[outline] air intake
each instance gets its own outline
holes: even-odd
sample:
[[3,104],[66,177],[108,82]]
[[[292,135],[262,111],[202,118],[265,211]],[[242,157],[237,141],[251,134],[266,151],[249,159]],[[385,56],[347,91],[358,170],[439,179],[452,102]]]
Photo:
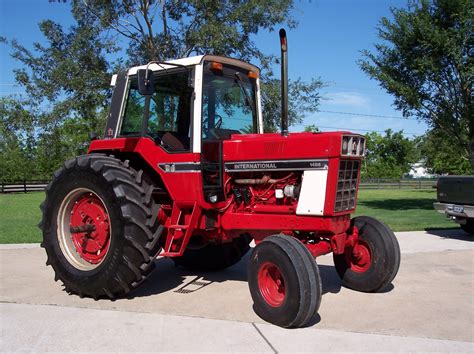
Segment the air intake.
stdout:
[[360,161],[356,160],[341,160],[340,162],[336,195],[334,211],[338,212],[351,210],[355,208],[357,190],[358,176],[360,164]]

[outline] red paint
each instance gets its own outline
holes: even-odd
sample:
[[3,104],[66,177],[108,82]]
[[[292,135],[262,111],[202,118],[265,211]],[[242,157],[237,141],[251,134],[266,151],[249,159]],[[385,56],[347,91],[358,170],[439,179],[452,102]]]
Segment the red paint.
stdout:
[[[268,236],[286,230],[308,232],[313,235],[308,245],[314,256],[331,252],[342,253],[348,239],[347,231],[350,227],[350,215],[356,209],[335,213],[334,207],[340,160],[361,159],[360,157],[341,157],[341,137],[349,132],[334,132],[330,133],[292,133],[287,136],[276,134],[263,134],[233,135],[222,143],[223,163],[237,161],[254,161],[312,159],[328,160],[328,172],[324,212],[324,216],[296,216],[297,200],[287,197],[276,200],[275,189],[282,189],[287,185],[296,186],[301,183],[302,171],[245,172],[231,173],[223,172],[222,178],[225,200],[212,204],[204,199],[203,185],[201,172],[166,172],[157,165],[183,162],[199,164],[202,154],[189,152],[179,153],[169,153],[150,138],[123,138],[92,141],[89,152],[104,152],[116,155],[133,153],[141,156],[145,163],[156,171],[164,187],[171,197],[171,204],[162,204],[163,211],[157,216],[165,227],[164,237],[165,255],[170,257],[182,255],[189,239],[194,235],[225,242],[244,233],[250,233],[257,243]],[[253,185],[248,188],[248,199],[246,203],[235,200],[234,191],[241,186],[234,183],[234,179],[261,179],[265,174],[277,181],[273,186],[266,184]],[[216,211],[210,227],[205,213],[210,210]],[[329,246],[325,244],[323,240],[329,241]]]
[[71,212],[71,217],[70,226],[72,230],[80,230],[89,227],[91,231],[81,232],[71,232],[72,236],[72,240],[78,254],[86,261],[93,264],[98,264],[104,259],[110,244],[110,223],[109,216],[105,207],[101,200],[94,193],[86,192],[77,199]]
[[282,305],[285,299],[286,293],[285,281],[282,274],[280,270],[273,262],[267,262],[262,264],[258,272],[258,285],[262,296],[269,305],[273,307],[278,307]]
[[305,243],[305,245],[313,256],[315,258],[319,256],[327,254],[332,252],[331,242],[327,240],[319,240],[319,242],[315,243]]
[[367,271],[370,267],[372,263],[372,258],[370,248],[368,244],[364,241],[359,238],[353,248],[347,247],[345,254],[346,261],[352,271],[359,273],[363,273]]

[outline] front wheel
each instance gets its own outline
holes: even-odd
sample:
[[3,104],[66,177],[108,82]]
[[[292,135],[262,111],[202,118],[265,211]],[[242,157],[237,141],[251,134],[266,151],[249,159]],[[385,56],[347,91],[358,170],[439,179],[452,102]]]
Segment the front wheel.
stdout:
[[381,222],[371,217],[362,216],[351,219],[351,226],[358,228],[358,239],[353,247],[346,247],[344,254],[337,255],[333,255],[336,270],[342,281],[342,285],[357,291],[368,292],[378,292],[390,284],[395,277],[398,271],[400,263],[400,250],[398,242],[394,234],[388,226]]
[[248,266],[248,282],[251,295],[254,302],[254,310],[259,317],[266,321],[279,326],[288,328],[293,327],[301,327],[305,325],[314,317],[320,306],[322,292],[321,282],[317,265],[310,252],[300,241],[293,237],[284,235],[275,235],[266,238],[254,248]]

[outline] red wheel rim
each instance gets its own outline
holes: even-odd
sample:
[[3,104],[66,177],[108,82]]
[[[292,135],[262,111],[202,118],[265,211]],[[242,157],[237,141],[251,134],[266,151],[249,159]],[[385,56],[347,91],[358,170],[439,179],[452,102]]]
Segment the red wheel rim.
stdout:
[[367,271],[370,267],[372,262],[372,257],[370,248],[368,244],[364,241],[359,239],[356,244],[352,248],[347,250],[345,256],[346,254],[346,260],[351,270],[358,273],[363,273]]
[[104,260],[109,250],[112,236],[111,221],[108,211],[104,202],[96,193],[89,189],[85,188],[78,188],[66,195],[61,204],[58,211],[57,224],[57,234],[59,245],[64,256],[69,263],[76,268],[83,271],[89,271],[94,269],[100,265]]
[[75,202],[71,214],[70,223],[71,237],[77,252],[81,258],[92,264],[98,264],[104,259],[110,244],[110,231],[109,216],[104,204],[93,192],[88,192],[80,195]]
[[270,262],[265,262],[267,263],[262,264],[259,270],[258,275],[258,285],[261,293],[263,297],[268,304],[273,307],[279,307],[284,302],[286,294],[286,288],[284,278],[279,268],[274,264]]

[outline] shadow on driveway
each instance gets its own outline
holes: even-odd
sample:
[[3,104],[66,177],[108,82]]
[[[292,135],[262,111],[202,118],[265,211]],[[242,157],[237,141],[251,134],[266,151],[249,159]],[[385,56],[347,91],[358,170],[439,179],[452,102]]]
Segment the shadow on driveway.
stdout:
[[[167,258],[159,258],[155,261],[156,267],[143,285],[129,294],[128,298],[131,299],[138,297],[146,297],[174,290],[174,292],[182,294],[189,294],[200,290],[213,283],[220,283],[226,281],[236,281],[247,282],[247,265],[251,252],[248,252],[238,264],[220,271],[210,272],[201,272],[191,271],[180,267],[176,267],[171,259]],[[338,293],[341,288],[341,281],[336,271],[334,266],[318,264],[322,285],[322,289],[323,295],[327,293]]]

